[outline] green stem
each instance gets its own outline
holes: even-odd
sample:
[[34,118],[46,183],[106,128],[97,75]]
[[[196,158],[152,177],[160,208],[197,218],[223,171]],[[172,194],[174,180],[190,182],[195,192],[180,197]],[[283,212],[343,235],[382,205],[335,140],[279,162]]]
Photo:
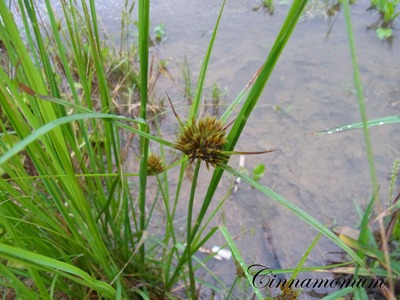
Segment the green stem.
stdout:
[[[149,0],[139,0],[139,47],[140,69],[141,93],[141,98],[140,117],[144,120],[146,120],[147,99],[148,71],[148,54],[149,22]],[[139,201],[140,219],[139,221],[141,233],[143,235],[146,225],[145,209],[147,180],[147,168],[148,146],[149,142],[147,138],[141,136],[140,141],[140,153],[141,157],[140,168],[140,184]],[[140,259],[143,267],[145,258],[145,244],[143,243],[140,249]],[[140,126],[141,130],[148,132],[147,126]]]
[[[188,210],[187,223],[187,241],[186,250],[187,248],[188,261],[189,273],[190,283],[191,299],[196,299],[196,292],[194,275],[191,256],[192,256],[191,247],[191,246],[193,239],[191,236],[193,206],[195,194],[197,182],[199,172],[201,163],[201,160],[198,159],[196,165],[192,181]],[[182,255],[182,259],[184,258]]]
[[[357,93],[358,101],[362,120],[364,137],[366,145],[367,156],[369,164],[369,168],[373,191],[374,194],[378,189],[378,183],[375,170],[371,142],[369,134],[365,104],[360,77],[358,66],[353,33],[352,28],[348,1],[344,1],[343,3],[348,35],[350,49],[353,67],[354,77],[354,83]],[[378,197],[378,194],[375,195]]]
[[[177,187],[171,215],[171,219],[174,220],[177,207],[182,184],[185,172],[186,165],[186,160],[181,163],[181,165],[180,172]],[[165,282],[168,284],[166,285],[173,284],[174,280],[170,280],[169,276],[170,272],[170,268],[172,264],[173,253],[175,252],[171,251],[166,264],[166,270],[165,274],[166,277]],[[173,277],[176,275],[179,269],[178,266],[175,270]]]

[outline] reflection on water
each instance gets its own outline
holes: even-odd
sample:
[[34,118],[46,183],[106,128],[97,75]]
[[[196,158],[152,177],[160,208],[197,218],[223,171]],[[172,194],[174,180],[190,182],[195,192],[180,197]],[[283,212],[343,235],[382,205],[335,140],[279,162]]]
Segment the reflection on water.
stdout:
[[[305,20],[297,26],[280,59],[253,114],[249,120],[236,149],[244,151],[258,151],[277,147],[279,152],[246,157],[246,166],[250,169],[262,162],[266,167],[266,174],[261,181],[325,224],[356,227],[359,221],[354,203],[365,206],[372,193],[362,131],[358,130],[329,135],[315,136],[313,132],[336,126],[360,121],[357,99],[352,85],[353,75],[343,14],[339,12],[334,23],[320,18]],[[239,191],[231,196],[223,210],[223,216],[215,219],[216,224],[223,222],[234,237],[247,264],[258,263],[273,267],[294,268],[307,248],[318,233],[283,208],[242,182]],[[210,97],[213,81],[228,90],[224,105],[228,105],[251,78],[265,60],[288,10],[288,5],[277,5],[273,16],[252,9],[259,2],[249,1],[227,1],[212,56],[206,84],[207,97]],[[179,66],[187,55],[193,76],[197,76],[221,4],[211,0],[198,1],[159,0],[151,2],[151,25],[165,24],[167,39],[153,50],[160,58],[168,60],[168,69],[177,81],[181,79]],[[391,46],[377,39],[374,32],[366,29],[377,19],[367,9],[367,1],[359,1],[351,7],[357,53],[369,119],[400,114],[400,84],[399,45],[396,39]],[[399,136],[396,132],[396,126],[380,126],[370,128],[382,202],[388,203],[387,193],[392,164],[399,155],[398,150]],[[123,0],[115,1],[95,1],[101,19],[110,32],[118,32]],[[322,238],[307,260],[306,266],[323,264],[331,258],[329,252],[337,250],[332,243]],[[236,271],[232,262],[213,262],[211,267],[227,284],[233,282]],[[169,82],[159,88],[167,90],[178,106],[187,105],[182,92]],[[234,179],[227,177],[220,182],[222,192]],[[210,172],[205,171],[199,186],[206,186]],[[212,242],[221,245],[225,243],[221,236],[216,235]],[[166,135],[176,134],[177,127],[168,126]],[[237,166],[238,158],[232,157],[229,165]],[[270,233],[268,239],[265,235],[266,225]],[[171,113],[171,124],[177,123]],[[271,255],[271,246],[276,251]]]

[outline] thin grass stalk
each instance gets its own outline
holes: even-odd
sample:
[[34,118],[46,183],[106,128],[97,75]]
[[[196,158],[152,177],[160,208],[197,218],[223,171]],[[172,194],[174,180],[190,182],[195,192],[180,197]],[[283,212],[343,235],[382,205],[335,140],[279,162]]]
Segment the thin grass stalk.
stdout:
[[[81,45],[82,38],[81,36],[81,32],[78,28],[78,22],[72,0],[69,0],[69,8],[66,2],[62,1],[62,7],[66,24],[69,34],[68,40],[69,40],[72,46],[72,54],[77,70],[83,91],[84,100],[79,99],[72,76],[70,69],[68,66],[68,60],[64,46],[59,35],[58,28],[52,13],[48,13],[52,24],[53,34],[56,40],[62,64],[64,66],[63,70],[67,79],[76,105],[81,105],[81,103],[85,102],[90,111],[93,111],[93,107],[90,88],[91,82],[87,79],[84,61],[83,47]],[[87,152],[89,158],[90,168],[93,172],[99,172],[104,173],[104,164],[102,160],[100,162],[102,166],[101,170],[99,170],[93,149],[88,134],[84,134],[88,132],[87,127],[84,122],[80,122],[79,124],[82,130]],[[97,130],[93,132],[95,142],[97,147],[100,147],[99,141],[101,140]],[[95,181],[97,186],[97,189],[102,188],[102,182],[98,177]],[[46,1],[47,10],[51,12],[50,1]],[[92,119],[91,124],[92,128],[96,128],[96,121]],[[98,200],[104,204],[103,198]],[[74,151],[79,155],[81,151]],[[110,185],[106,179],[108,189]]]
[[147,223],[145,224],[145,228],[147,228],[151,219],[152,219],[152,216],[161,192],[159,187],[159,189],[157,191],[153,202],[148,209],[147,218]]
[[[173,245],[176,245],[176,240],[173,222],[174,219],[175,205],[173,211],[171,211],[170,203],[169,190],[169,184],[168,171],[166,170],[161,174],[157,176],[157,181],[161,191],[163,198],[165,208],[167,217],[167,222],[166,231],[164,239],[165,245],[168,245],[171,237]],[[160,149],[161,159],[165,162],[165,153],[164,146],[160,143]],[[157,135],[161,136],[160,126],[157,119],[155,123],[157,131]],[[163,258],[165,254],[165,247],[162,254]]]
[[215,209],[213,209],[213,210],[209,216],[205,221],[202,227],[203,228],[200,228],[198,233],[197,238],[194,239],[194,244],[197,245],[198,245],[200,239],[203,233],[207,228],[207,227],[211,222],[223,206],[224,204],[229,198],[232,193],[232,189],[230,186],[230,188],[223,198],[221,199]]
[[292,274],[288,282],[293,282],[297,277],[297,276],[308,257],[311,252],[317,244],[318,241],[322,235],[321,231],[320,233],[319,231],[316,237],[310,245],[302,256],[302,257],[299,262],[298,262],[294,272]]
[[[233,239],[225,226],[220,226],[219,229],[227,242],[232,252],[234,258],[242,270],[249,282],[252,282],[252,278],[253,279],[248,271],[248,268],[244,260],[241,255],[239,250],[236,245]],[[259,289],[253,284],[251,284],[254,294],[257,298],[258,300],[262,300],[266,299],[262,296],[260,289]]]
[[[69,7],[65,0],[61,3],[69,36],[65,38],[70,42],[72,53],[70,54],[73,58],[81,84],[83,91],[83,95],[84,99],[78,99],[74,82],[70,73],[69,65],[67,61],[68,59],[64,53],[63,44],[60,40],[58,31],[58,27],[56,23],[52,21],[53,30],[53,34],[56,38],[63,67],[63,70],[66,75],[70,87],[75,100],[75,104],[85,103],[91,112],[93,107],[91,91],[93,87],[92,84],[93,71],[85,69],[85,47],[82,47],[82,41],[89,38],[82,38],[82,34],[86,32],[81,30],[82,22],[77,15],[73,0],[69,0]],[[105,173],[105,162],[95,158],[94,147],[101,148],[100,142],[104,138],[99,134],[100,130],[94,130],[90,138],[88,132],[87,127],[84,122],[80,122],[80,128],[82,128],[82,136],[84,140],[89,160],[89,169],[93,172]],[[99,178],[95,178],[93,184],[91,180],[87,182],[92,190],[101,190],[105,187]],[[106,201],[103,193],[98,193],[98,201],[101,205],[105,205]],[[96,120],[89,120],[91,128],[97,128]],[[112,184],[112,182],[106,178],[105,183],[108,190]],[[51,11],[49,1],[47,0],[48,11]],[[88,56],[87,63],[92,59]],[[107,142],[106,144],[107,149],[110,149]],[[81,151],[74,151],[79,155]],[[110,155],[108,154],[108,163],[110,160]],[[104,85],[100,85],[102,91]],[[87,76],[88,71],[91,75]],[[92,146],[94,140],[95,145]],[[50,14],[52,20],[52,14]],[[91,49],[89,52],[93,52]]]
[[[63,5],[64,16],[67,26],[69,34],[70,42],[72,46],[72,54],[76,63],[76,67],[79,75],[79,78],[82,84],[83,93],[86,105],[91,110],[93,110],[93,105],[91,97],[91,90],[90,86],[91,84],[86,75],[85,65],[84,60],[84,49],[81,44],[81,42],[83,39],[81,35],[82,33],[78,27],[79,22],[74,9],[73,0],[69,0],[69,6],[67,9],[66,5]],[[74,104],[81,104],[82,100],[80,102],[77,98]],[[74,90],[76,88],[71,88]],[[65,62],[62,63],[65,65]],[[74,84],[71,86],[74,87]]]
[[[29,277],[32,278],[35,284],[39,291],[39,293],[43,298],[48,300],[49,296],[44,283],[36,268],[32,266],[27,266],[28,274],[29,272]],[[25,243],[21,242],[19,236],[17,232],[14,232],[14,226],[16,225],[11,224],[7,219],[2,216],[2,225],[4,226],[5,230],[10,236],[12,240],[18,247],[18,248],[22,248],[24,244]],[[0,256],[1,258],[1,254],[4,250],[4,245],[0,244]],[[0,210],[0,214],[1,216],[1,212]]]
[[[27,41],[30,49],[35,49],[35,43],[34,43],[30,28],[29,26],[28,19],[25,9],[22,8],[24,8],[24,4],[22,4],[22,0],[18,0],[18,5],[20,9],[21,17],[22,20],[24,25],[24,29],[26,34]],[[39,59],[37,54],[36,51],[32,51],[33,61],[34,59],[35,63],[39,63]],[[9,8],[8,11],[11,11]],[[10,5],[11,7],[11,2]]]
[[[193,256],[193,260],[196,262],[196,266],[195,270],[202,268],[210,277],[210,279],[203,280],[205,279],[201,278],[197,278],[198,284],[200,286],[202,286],[210,288],[214,293],[218,293],[218,295],[224,295],[224,291],[228,289],[222,280],[223,279],[218,277],[220,276],[217,274],[208,267],[207,266],[207,262],[213,259],[213,255],[210,255],[203,259],[198,258],[195,256]],[[210,283],[211,278],[215,283]],[[222,298],[225,299],[232,299],[228,297],[229,298]],[[221,287],[216,287],[219,285]]]
[[197,85],[190,112],[188,119],[188,123],[193,118],[197,117],[200,104],[201,97],[203,90],[204,83],[209,62],[217,32],[222,14],[225,4],[226,0],[224,0],[217,19],[209,44],[203,63],[201,68]]
[[[343,2],[345,16],[351,56],[353,67],[354,84],[357,92],[357,97],[361,116],[363,127],[364,138],[366,146],[367,155],[369,166],[370,175],[372,186],[372,190],[374,194],[378,189],[378,181],[376,175],[374,163],[374,156],[372,150],[372,146],[368,128],[367,123],[368,121],[366,111],[364,98],[362,89],[362,85],[359,72],[356,52],[354,38],[351,22],[349,4],[347,0]],[[377,199],[379,202],[379,196],[380,195],[376,194]]]
[[123,185],[122,190],[124,193],[124,201],[122,209],[123,218],[124,222],[123,226],[124,236],[124,240],[120,241],[125,251],[125,259],[131,254],[131,247],[134,243],[134,234],[132,226],[132,221],[136,227],[137,222],[136,215],[133,208],[134,207],[132,194],[129,187],[128,178],[125,177],[121,179],[121,184]]
[[[367,124],[368,121],[366,111],[364,98],[362,88],[357,60],[354,37],[352,27],[349,4],[349,0],[342,1],[343,2],[348,37],[353,69],[354,83],[357,93],[358,102],[363,126],[364,139],[365,143],[369,167],[370,177],[372,185],[372,192],[376,198],[375,202],[380,214],[382,211],[382,207],[379,198],[379,194],[377,192],[379,187],[374,164],[374,158],[371,141]],[[379,220],[380,232],[385,259],[388,272],[389,287],[392,294],[394,294],[394,286],[392,278],[392,273],[390,265],[390,259],[389,252],[383,219],[380,216]]]
[[[368,222],[370,214],[371,213],[373,208],[374,202],[376,199],[375,195],[373,195],[364,213],[360,212],[361,208],[357,209],[362,217],[362,219],[360,225],[360,232],[357,240],[361,243],[366,245],[369,244],[370,239],[372,235],[371,231],[370,233]],[[360,266],[357,263],[354,269],[354,277],[356,281],[359,277]],[[362,250],[357,250],[356,253],[361,257],[359,258],[365,259],[365,254]],[[375,194],[379,192],[379,190],[375,192]],[[356,290],[355,293],[353,294],[356,294]]]
[[164,240],[164,244],[168,245],[170,237],[171,237],[174,245],[176,242],[175,234],[173,226],[173,216],[172,218],[169,202],[168,190],[164,190],[167,185],[163,185],[163,181],[165,184],[165,176],[161,181],[160,176],[164,176],[162,175],[157,175],[157,180],[163,200],[166,211],[167,222],[166,226],[166,230]]
[[[56,43],[59,56],[58,58],[62,64],[62,70],[68,82],[75,104],[80,104],[81,100],[79,99],[69,65],[65,47],[60,37],[58,25],[52,12],[50,1],[46,0],[46,6],[51,24],[52,31],[52,35]],[[80,48],[77,45],[80,40],[80,34],[78,30],[73,31],[73,27],[70,21],[67,10],[74,16],[75,16],[73,8],[67,8],[67,4],[63,2],[62,6],[68,30],[69,30],[69,37],[72,44],[73,55],[77,66],[85,96],[88,106],[92,111],[92,104],[87,81],[84,71],[82,68]],[[99,172],[104,173],[104,170],[99,170],[96,162],[98,162],[95,156],[90,139],[87,133],[88,131],[87,127],[83,121],[79,121],[79,126],[82,130],[83,134],[82,135],[86,146],[86,150],[89,158],[89,169],[93,172]],[[100,190],[104,188],[99,176],[92,181],[87,181],[92,190]],[[75,143],[68,143],[73,149],[78,161],[82,160],[81,152],[75,145]],[[75,138],[70,125],[65,132],[70,135],[69,139],[74,140]],[[99,193],[98,201],[103,204],[105,203],[104,193]],[[96,144],[100,140],[97,135],[97,131],[94,131]],[[87,168],[82,164],[83,173],[88,173]],[[92,128],[96,128],[96,123],[93,119],[91,123]],[[65,106],[61,105],[56,105],[61,107],[65,110]],[[76,18],[74,24],[76,27]],[[108,182],[107,185],[109,187]]]
[[[57,48],[57,52],[61,61],[63,67],[63,71],[69,84],[70,89],[74,100],[76,104],[79,104],[80,102],[74,83],[70,69],[64,66],[68,66],[68,61],[64,44],[61,40],[58,25],[52,12],[52,8],[49,0],[45,0],[46,8],[48,12],[48,16],[50,20],[52,32],[52,36],[56,42]],[[53,97],[60,98],[60,93],[58,87],[57,88],[56,93],[52,93]],[[66,115],[64,106],[56,105],[61,108],[63,112],[62,116]],[[72,130],[69,126],[67,133],[73,135]],[[52,81],[56,80],[51,72]],[[84,124],[83,122],[79,122],[83,129]],[[63,4],[64,16],[66,14],[65,8]],[[67,25],[69,20],[66,17]],[[75,151],[76,154],[79,154],[79,151]],[[72,35],[70,30],[70,37],[74,36]],[[45,54],[48,55],[48,53]]]
[[[147,89],[148,85],[148,70],[149,26],[149,17],[150,5],[149,0],[139,0],[138,10],[139,24],[139,48],[140,70],[141,98],[140,117],[146,122],[147,106],[147,101],[148,93]],[[141,137],[140,140],[140,155],[141,159],[140,164],[140,188],[139,203],[140,219],[139,221],[141,233],[142,236],[145,229],[146,219],[145,213],[146,201],[147,177],[147,170],[148,148],[149,143],[148,139]],[[143,243],[140,249],[140,258],[143,268],[145,260],[145,244]],[[141,126],[142,130],[147,132],[147,127]]]
[[[35,41],[40,55],[40,61],[43,66],[46,76],[46,78],[50,88],[51,94],[56,97],[60,96],[59,90],[56,82],[50,62],[48,53],[47,53],[43,38],[42,38],[39,26],[32,26],[36,37]],[[33,0],[32,0],[29,8],[27,2],[24,3],[31,11],[30,16],[32,24],[39,24],[38,19],[37,21]],[[62,115],[66,115],[65,109],[64,111],[62,107],[52,106],[56,110],[62,110]]]
[[[100,96],[102,107],[102,111],[107,113],[112,112],[112,105],[110,97],[110,93],[103,65],[103,60],[101,51],[97,24],[93,24],[96,20],[96,15],[94,7],[94,1],[90,0],[90,14],[89,12],[85,0],[81,1],[83,13],[85,18],[89,41],[90,48],[100,88]],[[116,141],[116,134],[111,124],[106,122],[104,125],[106,143],[104,144],[107,163],[107,170],[111,173],[115,163],[118,167],[120,158],[119,159],[118,153],[120,153],[119,145]],[[114,156],[114,160],[113,162],[112,156]],[[90,21],[92,17],[92,23]]]
[[6,289],[4,288],[8,287],[11,289],[16,286],[22,297],[20,298],[33,299],[37,298],[37,294],[32,291],[26,287],[14,273],[10,271],[10,267],[4,265],[0,263],[0,274],[1,274],[5,277],[7,277],[12,284],[9,284],[4,281],[1,282],[2,286],[3,286],[4,294],[6,294]]
[[[88,10],[87,3],[83,0],[81,2],[85,24],[87,29],[88,38],[90,49],[90,53],[93,60],[95,73],[98,79],[101,104],[103,112],[112,112],[112,105],[110,97],[110,93],[103,64],[103,58],[100,43],[99,33],[98,30],[96,13],[93,0],[89,1],[90,11]],[[120,171],[120,158],[118,154],[120,152],[118,140],[118,136],[114,130],[113,126],[108,121],[104,125],[105,132],[104,137],[106,142],[102,145],[105,150],[107,172],[111,173],[115,164]],[[102,169],[105,169],[105,164],[102,162]],[[107,182],[107,187],[110,187],[111,182]],[[96,139],[97,147],[101,146]],[[91,83],[91,80],[87,81]]]
[[[92,288],[95,290],[102,291],[109,296],[115,296],[115,291],[113,287],[102,281],[92,278],[89,274],[74,266],[46,256],[29,251],[7,245],[0,243],[0,256],[21,263],[25,263],[29,266],[33,266],[41,270],[50,271],[84,285]],[[44,298],[49,300],[49,297]]]
[[[84,99],[81,100],[76,98],[75,104],[86,103],[87,108],[91,111],[94,110],[92,96],[91,94],[93,89],[92,79],[93,75],[87,76],[87,72],[94,73],[85,68],[85,47],[82,47],[81,41],[87,39],[82,37],[82,34],[80,26],[81,22],[78,18],[73,0],[69,0],[69,6],[63,2],[63,11],[69,34],[68,39],[72,46],[72,54],[79,77],[83,91],[83,95]],[[96,141],[93,148],[86,129],[87,127],[80,123],[82,130],[90,165],[90,169],[95,172],[105,173],[105,161],[96,159],[93,149],[94,147],[101,148],[102,146],[100,141],[103,139],[100,135],[99,130],[94,130],[92,134],[92,140]],[[71,72],[68,67],[64,67],[71,88],[74,94],[76,89],[72,78],[69,79],[70,75],[67,75]],[[99,178],[95,179],[98,191],[103,188],[103,184]],[[92,128],[96,128],[96,121],[91,119],[90,124]],[[106,179],[105,180],[108,190],[113,183]],[[66,58],[61,57],[64,66],[68,66]],[[104,197],[100,197],[99,202],[104,205]],[[90,57],[89,56],[86,63],[90,63]],[[56,36],[58,35],[58,31],[56,29]]]
[[[111,122],[117,127],[125,129],[145,138],[153,141],[168,147],[173,148],[173,143],[153,135],[149,134],[147,129],[143,131],[134,127],[136,126],[128,125],[124,123],[115,121],[119,119],[126,122],[131,122],[138,125],[140,127],[149,127],[141,118],[136,119],[128,118],[120,115],[106,114],[101,114],[105,116],[108,115],[110,119],[115,119]],[[48,101],[56,103],[73,108],[81,113],[96,114],[95,112],[86,108],[64,101],[64,100],[52,97],[40,95],[38,93],[35,97]],[[0,68],[0,75],[2,71]],[[112,172],[107,174],[113,174]]]
[[[180,193],[184,177],[186,166],[186,160],[180,164],[180,171],[178,179],[177,187],[176,189],[174,201],[171,215],[171,219],[174,220],[175,215],[178,203]],[[170,251],[170,254],[168,255],[167,262],[165,266],[165,282],[168,283],[173,281],[169,279],[172,263],[172,261],[174,253],[175,253],[177,257],[180,257],[175,246],[174,249],[176,251]]]
[[[95,0],[90,0],[89,5],[90,3],[90,13],[93,27],[94,39],[95,43],[96,41],[96,48],[97,48],[99,53],[101,53],[101,44],[98,26],[97,16],[96,11],[95,4]],[[83,3],[85,1],[82,1],[82,5]]]
[[194,277],[194,273],[192,263],[192,257],[191,259],[192,253],[191,249],[192,243],[192,237],[191,233],[192,223],[193,207],[196,189],[199,172],[201,164],[201,160],[198,158],[194,172],[192,181],[189,201],[187,219],[187,245],[186,245],[188,256],[188,261],[189,273],[190,283],[191,299],[196,299],[196,286]]

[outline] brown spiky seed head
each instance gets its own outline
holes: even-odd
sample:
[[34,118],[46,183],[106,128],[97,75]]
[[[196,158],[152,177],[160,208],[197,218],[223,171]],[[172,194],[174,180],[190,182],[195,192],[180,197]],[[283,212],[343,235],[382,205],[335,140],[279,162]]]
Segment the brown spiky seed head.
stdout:
[[296,300],[300,294],[300,291],[293,289],[292,288],[292,287],[287,284],[283,284],[283,282],[280,286],[280,288],[282,293],[276,297],[275,298],[275,299],[280,300]]
[[178,136],[174,146],[177,149],[181,151],[188,156],[191,164],[196,159],[200,159],[206,162],[207,169],[210,163],[213,167],[226,163],[229,157],[224,151],[224,147],[227,141],[225,137],[226,132],[222,121],[218,120],[214,117],[208,115],[196,121],[194,118],[189,123],[182,127],[182,131]]
[[152,175],[156,175],[164,171],[165,170],[165,166],[161,158],[158,156],[154,154],[150,154],[148,158],[147,170],[147,174],[150,176]]

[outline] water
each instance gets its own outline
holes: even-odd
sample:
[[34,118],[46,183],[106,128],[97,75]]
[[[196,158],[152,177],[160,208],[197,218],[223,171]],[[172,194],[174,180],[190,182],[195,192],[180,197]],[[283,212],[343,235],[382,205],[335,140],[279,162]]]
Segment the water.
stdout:
[[[355,205],[365,207],[372,194],[369,172],[362,129],[315,136],[314,132],[340,125],[361,122],[357,99],[352,83],[353,75],[344,17],[342,12],[330,19],[323,19],[318,11],[307,11],[305,19],[297,26],[282,55],[236,147],[237,151],[260,151],[278,147],[278,152],[246,157],[245,166],[251,171],[258,163],[266,164],[266,175],[259,181],[282,195],[317,219],[333,228],[345,226],[357,227],[359,220]],[[242,182],[237,193],[233,194],[223,207],[223,215],[215,218],[213,225],[226,224],[247,264],[259,263],[274,268],[294,268],[318,233],[284,208]],[[216,81],[227,93],[222,99],[221,112],[246,85],[265,60],[283,21],[289,6],[276,4],[274,16],[252,9],[260,4],[256,1],[227,1],[206,80],[206,100],[210,101],[212,83]],[[205,0],[199,1],[158,0],[151,2],[151,29],[160,24],[165,24],[167,39],[152,50],[158,58],[168,60],[168,69],[177,81],[182,82],[179,66],[187,56],[193,79],[197,76],[221,5],[220,1]],[[372,12],[367,12],[368,2],[358,1],[351,8],[357,55],[369,119],[400,114],[400,83],[399,43],[396,37],[391,44],[378,40],[373,30],[366,29],[379,18]],[[376,126],[370,129],[381,200],[384,206],[389,202],[387,197],[392,164],[398,156],[399,135],[396,130],[398,125]],[[118,32],[123,1],[104,1],[96,1],[100,19],[109,32]],[[322,238],[307,260],[305,266],[319,266],[337,258],[331,252],[339,250],[332,242]],[[236,271],[232,261],[213,261],[209,267],[227,284],[233,283]],[[168,80],[161,80],[158,92],[161,98],[167,90],[177,107],[187,106],[180,89]],[[172,139],[179,128],[172,113],[166,117],[167,126],[163,126],[165,136]],[[235,178],[224,176],[218,194],[221,198]],[[221,246],[226,242],[218,233],[205,247]],[[206,186],[211,173],[205,170],[200,175],[199,189]],[[238,164],[239,157],[232,157],[229,164],[235,168]],[[330,293],[330,289],[314,291],[318,294]],[[186,207],[183,202],[179,212],[184,216]],[[301,299],[315,299],[309,294],[304,293]],[[397,21],[394,35],[399,34]],[[217,197],[210,208],[216,208]],[[266,238],[266,227],[272,235]]]

